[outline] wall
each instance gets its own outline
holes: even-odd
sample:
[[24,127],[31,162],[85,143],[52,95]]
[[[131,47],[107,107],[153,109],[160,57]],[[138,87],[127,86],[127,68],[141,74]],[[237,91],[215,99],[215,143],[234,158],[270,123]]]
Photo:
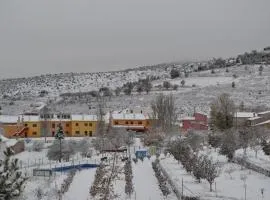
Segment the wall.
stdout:
[[80,137],[85,136],[93,136],[95,134],[96,130],[96,121],[72,121],[71,124],[72,129],[71,132],[72,136],[76,136]]
[[30,122],[26,121],[24,123],[25,127],[28,127],[28,130],[26,131],[27,137],[40,137],[41,135],[41,123],[38,121],[34,122]]

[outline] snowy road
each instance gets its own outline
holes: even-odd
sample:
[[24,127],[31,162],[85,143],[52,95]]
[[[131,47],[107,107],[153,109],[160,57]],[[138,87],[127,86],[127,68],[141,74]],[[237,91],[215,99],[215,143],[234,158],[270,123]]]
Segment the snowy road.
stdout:
[[96,170],[97,169],[84,169],[86,170],[78,171],[76,174],[73,180],[68,191],[68,192],[65,193],[63,197],[63,200],[76,200],[74,199],[83,200],[87,200],[87,199],[89,195],[89,191],[92,184],[93,183]]
[[133,179],[134,185],[134,189],[136,193],[136,199],[145,200],[160,200],[164,199],[164,198],[160,189],[158,185],[158,182],[154,174],[154,172],[152,168],[151,161],[147,159],[144,159],[144,161],[138,160],[137,164],[134,163],[132,164],[134,176]]

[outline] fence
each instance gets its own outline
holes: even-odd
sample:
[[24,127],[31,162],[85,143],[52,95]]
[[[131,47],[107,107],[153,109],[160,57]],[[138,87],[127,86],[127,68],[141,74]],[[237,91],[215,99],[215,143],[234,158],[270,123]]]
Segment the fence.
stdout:
[[246,159],[242,157],[235,157],[233,161],[233,162],[241,165],[256,172],[263,174],[268,177],[270,177],[270,170],[265,169],[250,162]]
[[181,200],[187,198],[184,194],[182,194],[184,190],[191,195],[188,195],[195,198],[193,199],[198,199],[198,200],[200,199],[198,194],[196,194],[184,185],[183,181],[182,180],[182,185],[181,187],[172,180],[170,176],[159,162],[159,166],[161,170],[161,171],[167,179],[173,190],[176,195],[178,200]]

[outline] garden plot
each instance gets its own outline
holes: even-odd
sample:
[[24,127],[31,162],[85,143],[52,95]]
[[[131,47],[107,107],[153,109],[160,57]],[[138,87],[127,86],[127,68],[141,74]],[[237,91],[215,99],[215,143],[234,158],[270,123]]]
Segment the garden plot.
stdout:
[[262,198],[261,189],[265,190],[264,191],[264,199],[270,199],[270,178],[250,170],[242,169],[242,166],[232,163],[226,163],[220,164],[220,173],[219,177],[215,179],[214,192],[209,192],[209,184],[204,179],[199,184],[193,176],[185,171],[181,164],[172,157],[165,157],[160,160],[162,166],[167,172],[178,188],[182,188],[182,178],[184,185],[184,195],[189,196],[199,196],[203,199],[230,199],[239,200],[244,199],[244,185],[246,184],[246,189],[247,200],[251,200],[258,199]]
[[21,200],[38,200],[36,199],[43,200],[54,200],[59,199],[58,190],[60,189],[61,185],[66,177],[67,177],[67,174],[65,174],[57,173],[50,177],[31,177],[26,181],[23,192],[20,197]]
[[[249,162],[253,164],[263,168],[267,170],[270,170],[270,156],[265,155],[265,154],[261,149],[257,151],[257,157],[255,150],[250,148],[247,148],[246,152],[246,156],[245,159]],[[240,149],[235,152],[236,157],[243,157],[244,155],[244,150],[242,149]],[[260,148],[259,146],[258,148]]]

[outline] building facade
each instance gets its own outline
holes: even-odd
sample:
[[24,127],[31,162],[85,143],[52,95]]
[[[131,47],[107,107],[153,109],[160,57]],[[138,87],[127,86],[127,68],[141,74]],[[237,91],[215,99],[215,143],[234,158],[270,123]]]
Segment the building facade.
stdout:
[[181,119],[180,122],[180,130],[185,133],[190,130],[208,130],[208,120],[207,115],[206,115],[199,113],[194,113],[193,117],[186,117]]
[[128,130],[139,131],[143,132],[148,130],[150,126],[150,121],[148,117],[141,113],[115,113],[111,114],[111,122],[112,127],[120,127],[125,128]]
[[0,126],[5,137],[54,137],[58,129],[58,126],[60,123],[63,128],[64,133],[66,137],[75,137],[90,136],[90,137],[94,135],[96,131],[97,117],[94,115],[82,115],[60,114],[48,114],[44,115],[26,115],[12,116],[0,115]]

